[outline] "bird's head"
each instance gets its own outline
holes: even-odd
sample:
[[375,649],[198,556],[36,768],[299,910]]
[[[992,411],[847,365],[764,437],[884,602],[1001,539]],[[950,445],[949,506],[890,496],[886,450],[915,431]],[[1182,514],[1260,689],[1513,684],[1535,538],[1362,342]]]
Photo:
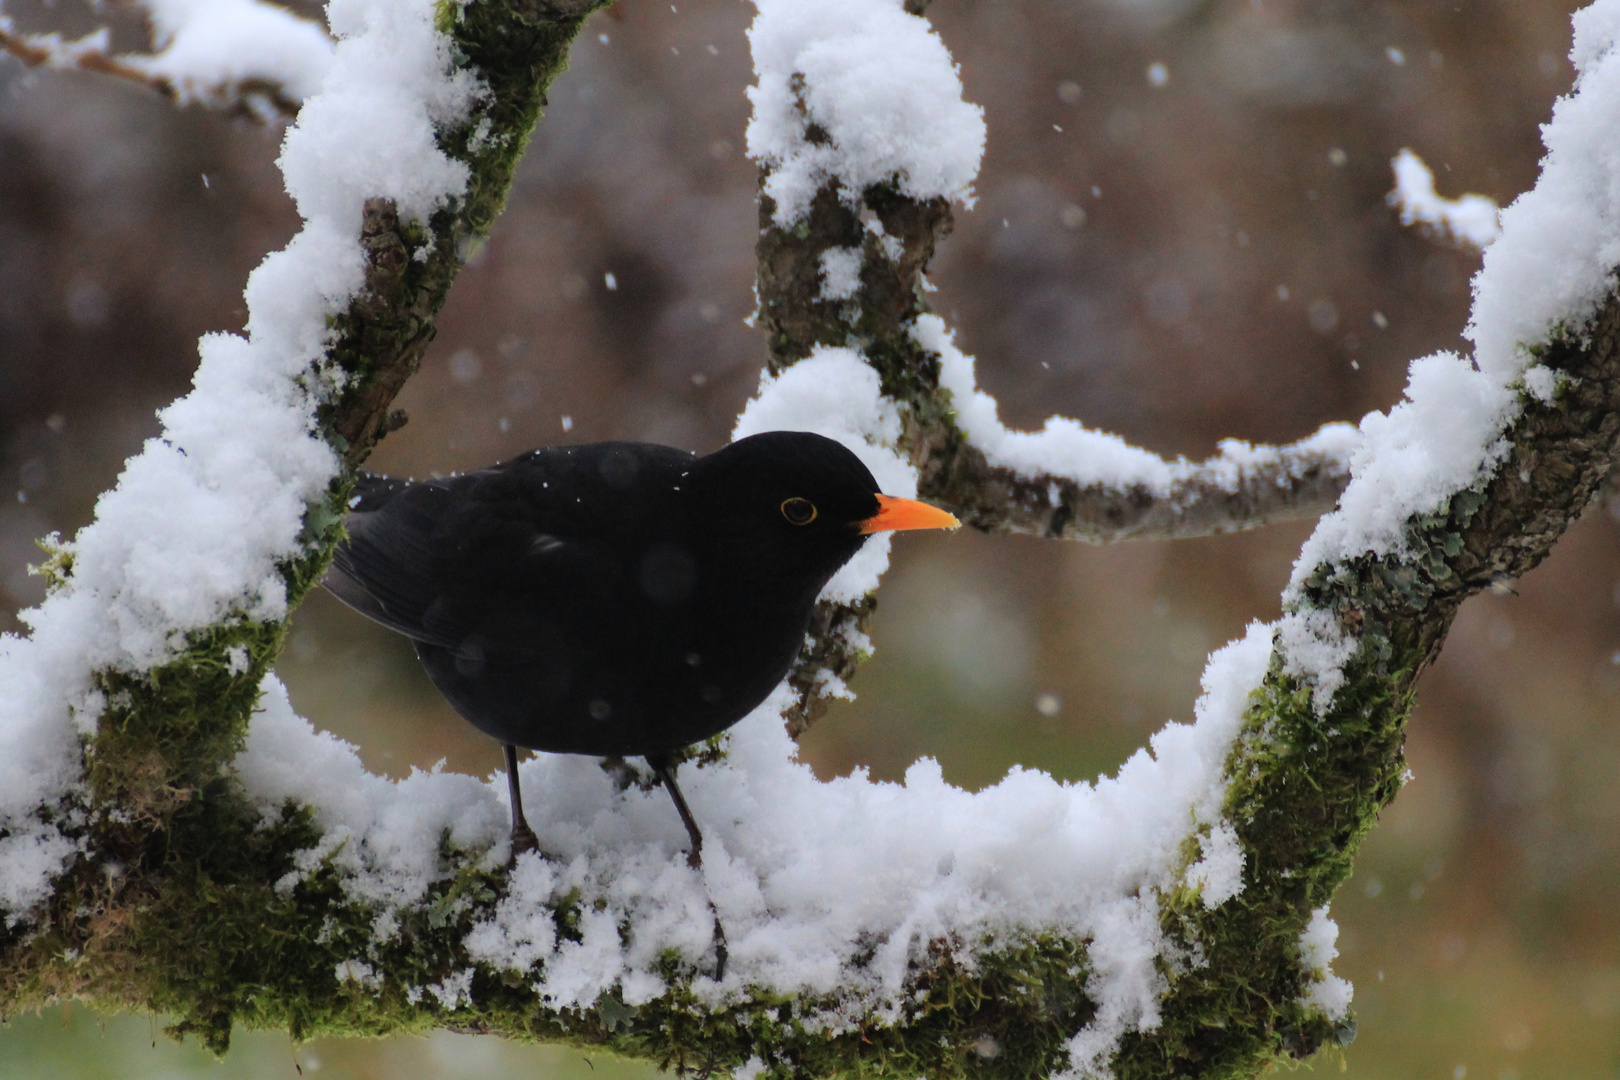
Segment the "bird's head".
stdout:
[[703,511],[721,530],[764,554],[778,554],[786,565],[812,570],[823,581],[860,548],[868,535],[886,531],[959,527],[952,514],[920,502],[883,495],[874,477],[857,456],[837,441],[808,432],[774,431],[746,437],[701,460],[693,472],[701,487]]

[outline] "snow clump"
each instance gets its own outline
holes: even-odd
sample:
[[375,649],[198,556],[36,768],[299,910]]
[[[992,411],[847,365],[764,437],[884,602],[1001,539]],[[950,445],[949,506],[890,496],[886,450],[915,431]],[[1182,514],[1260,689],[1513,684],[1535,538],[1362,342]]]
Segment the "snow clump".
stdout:
[[749,33],[758,82],[748,90],[754,113],[747,130],[748,155],[769,169],[763,192],[774,201],[776,224],[788,227],[804,216],[817,189],[838,181],[847,200],[856,200],[867,187],[894,180],[906,195],[922,201],[938,196],[969,204],[984,147],[985,127],[981,108],[963,101],[956,67],[942,41],[924,18],[906,13],[901,0],[756,0],[758,13]]

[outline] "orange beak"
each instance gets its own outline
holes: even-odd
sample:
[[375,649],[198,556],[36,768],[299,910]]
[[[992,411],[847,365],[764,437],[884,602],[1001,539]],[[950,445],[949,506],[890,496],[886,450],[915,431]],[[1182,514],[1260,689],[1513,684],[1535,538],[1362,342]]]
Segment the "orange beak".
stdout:
[[961,525],[956,517],[945,511],[917,501],[890,497],[878,493],[877,498],[880,508],[877,514],[859,523],[862,535],[885,531],[898,531],[941,528],[956,529]]

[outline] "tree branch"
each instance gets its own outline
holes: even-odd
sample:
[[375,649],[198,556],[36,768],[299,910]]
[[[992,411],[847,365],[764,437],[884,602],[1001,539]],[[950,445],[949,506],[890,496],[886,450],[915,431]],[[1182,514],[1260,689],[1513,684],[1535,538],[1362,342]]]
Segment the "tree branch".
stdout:
[[[43,67],[55,70],[78,70],[107,75],[138,84],[163,96],[173,102],[178,101],[178,92],[168,79],[127,63],[107,52],[105,48],[105,33],[100,31],[76,42],[65,42],[56,34],[17,34],[0,24],[0,48],[29,67]],[[296,102],[292,104],[286,115],[296,113]]]
[[[255,0],[226,0],[185,10],[181,21],[171,8],[159,13],[140,0],[120,0],[147,17],[162,48],[154,53],[115,55],[108,51],[106,28],[68,43],[57,34],[17,34],[6,18],[0,16],[0,48],[31,67],[85,71],[117,78],[150,89],[176,104],[199,104],[261,123],[295,118],[303,98],[314,90],[330,56],[331,43],[321,27],[282,8]],[[245,14],[252,22],[223,40],[219,31]],[[189,34],[201,27],[197,42]]]
[[1227,1064],[1309,1055],[1325,1041],[1348,1041],[1354,1026],[1336,1025],[1308,1005],[1310,965],[1301,963],[1298,941],[1309,920],[1350,874],[1357,846],[1402,784],[1404,731],[1416,681],[1437,655],[1462,601],[1500,581],[1518,578],[1541,562],[1564,531],[1598,497],[1620,458],[1620,298],[1612,291],[1588,325],[1559,327],[1536,352],[1541,363],[1559,375],[1559,391],[1551,403],[1521,392],[1521,414],[1507,433],[1512,450],[1491,476],[1405,524],[1402,555],[1365,555],[1310,567],[1291,612],[1299,619],[1319,618],[1354,648],[1325,711],[1319,682],[1299,675],[1297,650],[1280,634],[1265,683],[1248,712],[1227,768],[1228,791],[1224,813],[1246,852],[1242,900],[1208,911],[1191,889],[1170,899],[1162,914],[1166,935],[1203,950],[1206,966],[1170,975],[1164,1013],[1178,1021],[1128,1037],[1116,1067],[1119,1076],[1211,1075]]
[[1345,438],[1313,438],[1280,447],[1254,447],[1244,443],[1223,444],[1222,452],[1200,463],[1162,462],[1169,482],[1158,486],[1140,482],[1119,486],[1050,474],[1028,475],[1016,469],[989,464],[983,452],[969,443],[951,460],[949,473],[938,473],[929,487],[931,497],[947,505],[967,524],[978,529],[1102,543],[1141,539],[1160,540],[1184,539],[1252,529],[1279,522],[1315,518],[1332,509],[1351,476]]
[[[750,1075],[1027,1076],[1071,1069],[1133,1077],[1250,1075],[1275,1056],[1302,1056],[1347,1032],[1345,1012],[1323,1005],[1301,935],[1347,874],[1357,844],[1400,783],[1403,727],[1413,688],[1466,595],[1534,566],[1611,475],[1620,446],[1620,302],[1611,291],[1593,317],[1533,345],[1545,373],[1501,418],[1506,449],[1479,481],[1409,515],[1386,547],[1333,553],[1300,572],[1258,692],[1240,691],[1217,821],[1176,802],[1167,829],[1184,838],[1166,877],[1136,867],[1118,902],[1157,920],[1158,1024],[1123,1014],[1105,989],[1113,955],[1090,947],[1102,932],[1056,921],[993,933],[970,921],[863,927],[839,956],[802,945],[839,977],[780,984],[709,981],[679,934],[708,935],[704,889],[662,853],[608,847],[609,872],[636,857],[635,882],[593,880],[592,851],[504,864],[499,821],[445,820],[408,867],[395,833],[344,818],[308,793],[332,780],[372,785],[352,795],[373,818],[476,780],[426,774],[396,787],[343,762],[298,722],[267,672],[284,625],[243,600],[145,666],[130,659],[98,667],[83,709],[84,760],[87,783],[5,822],[0,853],[35,828],[74,846],[43,905],[9,909],[0,938],[0,1013],[70,995],[174,1014],[175,1027],[222,1051],[234,1023],[282,1027],[299,1039],[319,1033],[375,1034],[437,1026],[607,1047],[681,1069],[750,1069]],[[392,392],[416,366],[465,248],[487,230],[578,19],[558,19],[527,0],[441,6],[441,24],[489,89],[468,118],[440,134],[441,148],[470,168],[466,190],[421,221],[375,199],[363,211],[364,288],[333,321],[319,362],[284,379],[324,401],[314,423],[343,462],[326,493],[313,499],[280,581],[292,603],[317,580],[339,531],[349,475],[389,425]],[[919,273],[948,219],[944,205],[878,186],[860,197],[882,234],[837,199],[817,196],[822,228],[862,251],[860,302],[833,310],[760,289],[777,365],[794,362],[835,331],[858,345],[901,410],[901,441],[931,492],[972,474],[943,380],[949,357],[919,344],[916,283],[884,265]],[[550,968],[639,949],[633,968],[593,972],[604,989],[579,999],[548,983]],[[781,918],[742,854],[727,864],[715,853],[726,900]],[[766,232],[761,275],[807,273],[796,239]],[[1241,863],[1241,890],[1216,895],[1208,869],[1223,829]],[[929,904],[957,870],[934,853],[915,875]],[[82,569],[68,545],[54,559],[55,597],[72,598]],[[249,713],[259,707],[255,731],[283,749],[241,755]],[[1211,466],[1187,467],[1187,514],[1202,513],[1193,491]],[[636,903],[665,904],[659,929],[638,924]],[[849,624],[829,620],[820,640],[858,641]],[[967,889],[989,888],[1007,868],[991,861]],[[1058,790],[1065,814],[1098,791]],[[265,816],[262,792],[284,793]]]

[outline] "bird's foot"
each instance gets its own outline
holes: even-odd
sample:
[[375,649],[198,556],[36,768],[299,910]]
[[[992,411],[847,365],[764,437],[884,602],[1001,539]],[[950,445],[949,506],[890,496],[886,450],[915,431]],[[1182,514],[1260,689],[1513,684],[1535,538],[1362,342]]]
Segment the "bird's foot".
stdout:
[[716,966],[714,978],[717,982],[723,980],[728,960],[728,948],[725,933],[716,912],[714,923],[713,940],[716,956]]
[[529,852],[537,852],[539,848],[538,840],[536,835],[525,821],[515,825],[511,834],[511,852],[508,862],[508,869],[514,867],[520,855]]

